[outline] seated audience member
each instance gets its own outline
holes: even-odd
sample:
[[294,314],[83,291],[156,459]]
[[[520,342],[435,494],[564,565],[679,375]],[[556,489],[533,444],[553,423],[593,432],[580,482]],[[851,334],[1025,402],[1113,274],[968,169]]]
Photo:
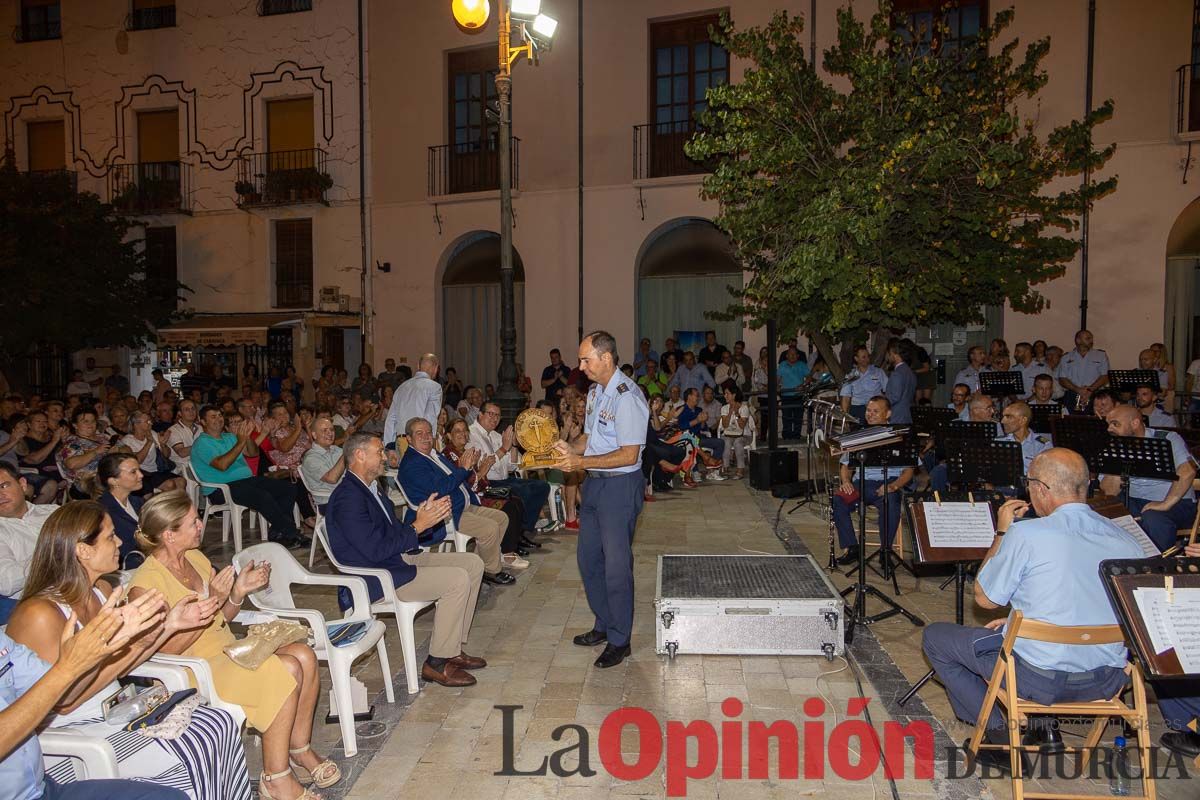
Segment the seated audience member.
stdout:
[[[1191,527],[1196,514],[1196,505],[1192,482],[1196,475],[1196,466],[1183,439],[1175,432],[1147,428],[1139,411],[1131,406],[1121,405],[1109,412],[1107,418],[1109,433],[1115,436],[1163,438],[1171,444],[1177,476],[1175,481],[1131,477],[1129,485],[1129,496],[1126,504],[1148,536],[1162,551],[1175,544],[1178,529]],[[1121,478],[1114,475],[1100,475],[1100,487],[1107,494],[1118,497],[1121,492]]]
[[72,431],[64,437],[61,445],[56,454],[56,461],[59,472],[69,484],[73,496],[80,498],[88,497],[81,483],[95,473],[98,462],[111,448],[110,441],[99,432],[97,416],[91,406],[80,406],[71,415]]
[[[407,497],[416,504],[421,497],[448,496],[452,504],[454,524],[459,532],[475,538],[478,553],[484,564],[483,580],[496,585],[511,585],[516,579],[501,569],[501,544],[508,519],[503,512],[482,506],[466,484],[480,455],[479,451],[471,449],[464,452],[456,466],[435,450],[432,429],[426,420],[415,417],[404,426],[409,445],[400,461],[398,469],[398,481]],[[445,523],[431,526],[430,545],[440,543],[446,536]]]
[[106,797],[127,800],[185,800],[188,796],[178,789],[144,782],[118,779],[94,779],[61,785],[45,775],[44,760],[37,734],[40,723],[58,707],[68,701],[82,678],[125,648],[129,641],[157,623],[157,611],[136,616],[120,612],[114,607],[121,595],[113,593],[109,600],[85,627],[76,632],[73,626],[65,632],[57,660],[51,665],[27,648],[0,631],[0,651],[5,653],[10,677],[0,683],[0,796],[8,800],[101,800]]
[[355,432],[372,433],[382,437],[384,433],[387,413],[390,406],[386,404],[391,402],[391,389],[385,388],[381,393],[381,401],[378,405],[372,401],[366,400],[361,402],[358,415],[355,421],[354,428]]
[[679,385],[677,384],[668,388],[667,400],[664,407],[665,411],[669,411],[677,413],[684,407],[684,402],[682,398],[682,391]]
[[123,404],[119,403],[109,404],[108,416],[109,424],[105,432],[109,437],[115,436],[122,437],[132,432],[130,420],[130,414]]
[[[839,543],[846,550],[837,563],[845,565],[857,563],[860,547],[852,516],[859,502],[865,502],[875,507],[879,514],[879,530],[884,551],[890,550],[900,522],[901,510],[901,492],[913,479],[915,465],[901,468],[864,467],[865,498],[856,498],[859,483],[855,476],[857,466],[851,467],[848,454],[842,454],[840,470],[840,486],[832,501],[833,522],[838,534]],[[886,426],[890,424],[890,404],[886,397],[878,396],[868,401],[866,408],[866,421],[869,426]],[[852,503],[846,501],[856,497]]]
[[537,530],[540,511],[546,505],[550,492],[550,486],[547,481],[512,477],[512,473],[520,463],[520,456],[514,445],[515,433],[511,426],[501,435],[496,429],[501,420],[501,409],[494,403],[485,403],[479,417],[470,427],[470,445],[478,450],[482,456],[494,456],[495,460],[488,472],[487,476],[490,484],[495,487],[505,488],[522,499],[525,515],[523,522],[525,531],[531,534]]
[[735,387],[726,387],[724,391],[725,404],[720,408],[718,430],[725,443],[722,465],[727,472],[735,455],[737,464],[734,477],[739,480],[744,477],[747,464],[746,448],[751,444],[754,428],[754,419],[749,406],[744,400],[741,390]]
[[[155,408],[155,417],[152,423],[152,430],[156,433],[160,433],[168,431],[174,423],[176,418],[176,408],[175,403],[168,399],[164,399],[158,403]],[[185,397],[184,401],[191,402],[195,402]]]
[[645,362],[643,373],[637,380],[639,386],[644,388],[649,396],[653,396],[664,393],[667,389],[667,382],[658,371],[658,363],[655,359],[650,359]]
[[[338,561],[349,566],[387,569],[391,574],[400,601],[433,601],[437,602],[428,656],[422,667],[422,678],[440,685],[454,687],[474,685],[477,680],[466,671],[486,667],[486,661],[462,652],[462,644],[468,639],[485,565],[475,553],[421,552],[418,538],[453,514],[451,498],[429,494],[419,501],[411,524],[397,519],[390,501],[377,490],[377,480],[383,475],[386,464],[382,440],[374,434],[356,433],[346,443],[347,476],[331,495],[326,518],[331,549]],[[367,578],[368,590],[373,603],[383,596],[378,580]],[[422,457],[415,444],[405,452],[405,460]],[[414,419],[409,425],[422,424],[428,428],[427,421]],[[431,436],[422,440],[432,443]]]
[[467,386],[464,392],[464,397],[457,406],[456,410],[459,416],[468,421],[469,424],[473,424],[478,420],[482,413],[482,407],[484,400],[483,392],[478,388],[474,386]]
[[167,442],[170,447],[170,457],[176,468],[176,472],[182,474],[182,467],[189,461],[191,449],[195,439],[202,431],[198,422],[198,406],[192,400],[182,400],[179,405],[177,418],[167,430]]
[[[224,431],[224,416],[215,408],[206,405],[199,416],[204,431],[196,438],[191,451],[191,464],[202,482],[226,484],[233,502],[262,514],[270,526],[269,540],[290,547],[308,547],[312,542],[297,531],[292,510],[296,502],[296,485],[290,481],[255,476],[247,465],[244,454],[257,455],[258,449],[252,438],[255,432],[252,424],[244,419],[236,432]],[[211,494],[214,490],[205,489],[205,494]]]
[[967,384],[963,383],[959,383],[954,385],[951,392],[951,402],[947,404],[947,407],[955,411],[959,420],[965,421],[969,421],[969,401],[971,396],[971,392]]
[[861,422],[865,422],[865,408],[870,399],[883,394],[886,390],[888,377],[880,368],[872,364],[870,350],[864,346],[860,345],[854,349],[854,365],[839,391],[842,409],[853,416]]
[[120,569],[127,570],[139,566],[145,559],[138,546],[135,535],[139,522],[139,515],[144,502],[140,493],[145,479],[136,457],[126,453],[117,452],[106,455],[100,462],[94,478],[92,495],[104,508],[111,521],[120,544],[119,559]]
[[[0,463],[6,463],[19,472],[21,466],[21,451],[30,430],[30,424],[27,417],[18,412],[6,418],[0,431]],[[50,477],[38,471],[38,473],[26,475],[31,497],[35,498],[37,502],[51,502],[57,490],[57,482]]]
[[82,370],[75,370],[72,374],[72,380],[67,384],[66,393],[68,397],[88,397],[92,395],[93,388],[88,382],[84,380],[84,375]]
[[723,388],[729,383],[740,388],[744,383],[741,367],[735,360],[733,352],[725,351],[721,357],[721,361],[716,367],[713,377],[717,385]]
[[1166,412],[1158,402],[1158,397],[1151,385],[1140,385],[1136,388],[1133,400],[1136,408],[1145,419],[1148,426],[1155,428],[1170,428],[1175,427],[1175,421],[1171,414]]
[[118,444],[128,449],[139,463],[143,477],[138,494],[148,494],[158,491],[167,491],[186,488],[184,479],[165,469],[160,469],[160,465],[166,466],[171,463],[169,455],[171,451],[167,444],[167,435],[152,433],[149,416],[137,411],[132,417],[132,432],[121,439]]
[[1094,415],[1102,419],[1107,419],[1109,414],[1120,402],[1116,395],[1110,389],[1105,388],[1097,390],[1090,395],[1092,408]]
[[[708,419],[706,413],[698,406],[699,393],[696,389],[687,389],[684,400],[685,404],[676,417],[676,423],[680,431],[695,438],[698,446],[698,459],[710,470],[718,469],[721,465],[726,444],[723,440],[708,436],[706,427]],[[719,472],[711,472],[708,477],[713,480],[725,480]],[[713,454],[710,458],[702,449],[709,448]]]
[[26,501],[27,484],[24,477],[7,463],[0,462],[0,626],[5,623],[24,587],[40,530],[45,521],[58,507],[53,505],[34,505]]
[[[357,417],[353,410],[352,398],[343,398],[338,401],[336,412],[332,415],[331,420],[335,428],[340,430],[343,434],[354,424]],[[361,398],[356,398],[361,402]]]
[[1029,425],[1032,419],[1032,412],[1028,404],[1023,401],[1016,401],[1006,406],[1001,415],[1001,424],[1005,434],[997,438],[998,441],[1012,441],[1021,444],[1024,471],[1027,476],[1032,462],[1036,456],[1052,447],[1050,436],[1031,432]]
[[373,373],[371,365],[366,363],[361,363],[358,369],[358,374],[351,385],[351,395],[362,398],[377,399],[378,395],[378,383]]
[[51,431],[46,411],[32,409],[26,418],[27,428],[24,436],[14,449],[17,454],[19,467],[38,471],[36,476],[26,476],[27,481],[32,478],[31,487],[40,481],[40,487],[34,493],[34,501],[40,504],[51,503],[57,495],[61,478],[58,468],[56,455],[60,443],[67,432],[65,428],[57,426]]
[[709,436],[718,436],[718,426],[721,416],[722,400],[718,398],[715,390],[711,387],[704,387],[699,405],[707,418],[704,426]]
[[342,448],[334,444],[334,423],[327,417],[319,417],[312,425],[313,444],[304,456],[300,469],[306,485],[319,512],[323,514],[330,496],[343,477],[346,467]]
[[[240,611],[246,596],[269,585],[271,569],[269,561],[253,563],[236,573],[231,565],[218,572],[198,549],[203,531],[196,509],[184,492],[158,494],[143,506],[138,542],[148,557],[132,578],[130,596],[137,599],[144,593],[165,598],[172,615],[190,607],[212,608],[199,625],[166,636],[160,651],[203,659],[210,667],[216,690],[224,701],[241,706],[249,726],[261,733],[263,770],[258,785],[259,799],[319,800],[320,794],[302,788],[301,779],[326,789],[341,780],[340,768],[331,760],[320,757],[311,746],[313,716],[321,687],[316,656],[305,642],[282,646],[254,671],[232,662],[223,649],[237,640],[228,625]],[[196,596],[207,591],[207,600],[196,600]],[[293,768],[304,770],[300,775],[293,774]]]
[[[1118,526],[1095,512],[1086,504],[1089,481],[1088,466],[1076,452],[1055,447],[1037,456],[1030,468],[1029,501],[1009,500],[999,510],[994,541],[975,580],[975,601],[982,609],[993,610],[1009,605],[1029,618],[1061,626],[1116,625],[1116,618],[1097,572],[1101,560],[1141,558],[1140,546]],[[1014,648],[1018,690],[1021,696],[1041,703],[1082,702],[1111,698],[1125,685],[1127,653],[1124,644],[1084,646],[1063,645],[1017,639]],[[1005,619],[996,619],[982,628],[935,622],[924,629],[923,650],[946,689],[955,717],[971,725],[977,720],[1004,636]],[[987,720],[986,743],[1008,745],[1008,733],[998,703]],[[1026,734],[1025,744],[1061,747],[1061,739],[1056,730],[1041,724]],[[1010,754],[983,749],[976,758],[1007,772]],[[1017,521],[1033,506],[1038,518]]]
[[275,466],[293,473],[299,468],[305,454],[311,446],[312,441],[299,414],[294,417],[289,413],[285,403],[275,401],[269,408],[270,419],[275,423],[270,433],[273,448],[269,455],[270,460]]
[[[642,468],[648,484],[654,491],[665,492],[673,490],[670,483],[672,475],[682,472],[685,485],[695,486],[688,473],[694,464],[696,447],[669,424],[664,421],[664,401],[662,395],[649,398],[649,409],[646,444],[643,451]],[[653,499],[653,495],[648,493],[647,498]]]
[[[164,612],[163,594],[154,590],[134,598],[120,613],[137,618],[149,613],[157,622],[128,643],[126,648],[105,658],[101,665],[83,677],[45,723],[50,728],[67,728],[85,735],[107,738],[114,746],[119,776],[183,789],[194,797],[250,798],[249,785],[239,727],[227,712],[199,705],[178,738],[129,737],[123,726],[104,721],[104,702],[121,689],[117,681],[161,649],[168,640],[206,624],[220,608],[221,599],[192,599]],[[67,504],[48,517],[38,540],[24,593],[8,624],[7,635],[51,664],[60,657],[65,628],[91,622],[121,590],[101,578],[118,568],[118,541],[111,521],[99,503],[88,501]],[[74,780],[75,768],[69,759],[51,765],[47,773],[58,783]]]
[[685,395],[688,389],[695,389],[698,393],[706,386],[712,386],[716,385],[709,370],[702,364],[698,364],[695,355],[692,351],[685,351],[683,358],[683,363],[679,365],[668,381],[669,388],[678,386]]
[[[496,459],[489,455],[479,459],[470,470],[467,486],[474,494],[481,505],[503,511],[508,519],[501,545],[501,558],[504,566],[519,569],[527,568],[529,564],[524,558],[530,551],[525,547],[523,530],[524,506],[520,497],[512,493],[506,498],[484,496],[488,486],[487,472]],[[464,420],[458,419],[451,423],[447,435],[447,444],[440,452],[456,467],[466,451],[470,436],[469,427]]]
[[659,357],[658,353],[653,350],[650,339],[645,337],[640,340],[638,352],[635,354],[633,364],[635,377],[639,378],[647,374],[648,364],[652,361],[657,364]]

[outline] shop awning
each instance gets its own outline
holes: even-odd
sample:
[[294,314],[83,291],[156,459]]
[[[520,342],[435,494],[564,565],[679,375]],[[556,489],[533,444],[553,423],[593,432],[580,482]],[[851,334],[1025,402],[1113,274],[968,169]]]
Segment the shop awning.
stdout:
[[199,315],[158,329],[157,333],[159,346],[167,348],[176,347],[225,347],[247,345],[266,345],[268,328],[299,324],[304,314],[295,312],[285,313],[262,313],[207,315]]

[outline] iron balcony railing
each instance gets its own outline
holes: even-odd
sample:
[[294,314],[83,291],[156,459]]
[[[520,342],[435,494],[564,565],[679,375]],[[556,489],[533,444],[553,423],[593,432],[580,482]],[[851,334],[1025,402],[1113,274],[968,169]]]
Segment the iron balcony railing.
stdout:
[[12,37],[16,43],[21,43],[61,39],[61,21],[39,20],[30,20],[14,27]]
[[1200,63],[1183,64],[1176,71],[1177,99],[1176,136],[1183,138],[1200,138],[1200,79]]
[[174,5],[134,9],[126,18],[126,30],[133,31],[149,30],[176,26],[176,10]]
[[26,174],[32,188],[36,189],[40,187],[57,188],[64,186],[72,193],[78,193],[78,174],[74,171],[63,168],[48,170],[29,170]]
[[266,16],[307,11],[311,11],[313,6],[312,0],[259,0],[258,5],[258,12],[260,16]]
[[684,151],[684,145],[696,133],[697,128],[694,120],[665,123],[654,123],[634,126],[633,135],[634,160],[633,167],[635,180],[673,176],[700,174],[712,171],[710,165],[690,159]]
[[[435,197],[463,193],[498,190],[500,186],[498,140],[491,136],[488,140],[469,143],[432,146],[428,148],[428,196]],[[511,151],[510,155],[511,175],[510,187],[514,190],[519,189],[519,151],[520,139],[511,136]]]
[[114,165],[109,172],[110,203],[119,210],[131,214],[191,213],[191,165],[177,161],[165,161]]
[[296,204],[301,203],[327,203],[326,192],[332,185],[332,180],[326,169],[327,153],[319,148],[245,154],[239,160],[235,187],[238,205],[243,207]]
[[310,278],[309,280],[276,280],[275,285],[276,294],[275,299],[275,306],[281,308],[313,308],[313,284]]

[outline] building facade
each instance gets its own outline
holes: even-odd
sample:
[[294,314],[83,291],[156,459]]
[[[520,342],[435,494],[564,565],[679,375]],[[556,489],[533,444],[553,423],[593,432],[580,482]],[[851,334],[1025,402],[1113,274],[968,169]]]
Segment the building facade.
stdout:
[[[232,338],[213,331],[243,328],[240,357],[261,346],[308,372],[319,354],[354,371],[360,353],[378,369],[386,356],[406,362],[431,349],[470,383],[493,381],[499,358],[498,173],[495,118],[496,20],[474,33],[456,27],[447,1],[361,0],[365,37],[358,38],[358,0],[3,0],[0,17],[16,25],[13,40],[0,44],[6,137],[22,169],[67,169],[80,185],[145,216],[147,244],[157,255],[174,245],[174,263],[197,317],[164,338],[174,347]],[[537,66],[518,62],[513,77],[514,207],[518,358],[536,379],[552,346],[571,353],[580,329],[609,328],[626,356],[647,335],[657,350],[669,334],[715,328],[726,345],[740,337],[756,352],[763,333],[706,319],[704,312],[723,308],[743,277],[710,220],[717,206],[699,196],[704,168],[681,152],[707,86],[737,78],[743,67],[708,40],[708,24],[725,9],[739,26],[765,24],[777,8],[805,16],[817,57],[832,43],[839,0],[737,0],[715,7],[681,0],[543,0],[560,24],[554,45]],[[1193,114],[1192,67],[1200,58],[1196,2],[1104,0],[1090,25],[1088,0],[1016,0],[1011,35],[1026,43],[1049,35],[1048,82],[1033,110],[1041,133],[1083,114],[1089,85],[1094,105],[1112,98],[1116,116],[1098,128],[1098,143],[1116,142],[1116,154],[1100,175],[1119,174],[1118,191],[1098,202],[1090,218],[1086,285],[1080,258],[1044,289],[1051,309],[1035,317],[993,309],[986,327],[914,331],[953,376],[969,345],[995,335],[1070,345],[1086,297],[1087,321],[1115,367],[1134,367],[1139,349],[1164,340],[1180,369],[1200,352],[1194,341],[1200,232],[1192,138],[1200,133],[1200,94]],[[962,0],[956,24],[967,34],[999,7],[984,0]],[[937,13],[941,0],[903,0],[896,7],[916,15]],[[1094,66],[1088,77],[1089,27]]]

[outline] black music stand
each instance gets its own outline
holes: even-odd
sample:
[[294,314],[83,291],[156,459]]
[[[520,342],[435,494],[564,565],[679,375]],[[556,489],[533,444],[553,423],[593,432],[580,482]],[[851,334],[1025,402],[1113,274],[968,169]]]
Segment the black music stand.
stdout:
[[[911,429],[905,440],[892,445],[866,450],[866,468],[884,468],[884,484],[899,474],[906,468],[916,469],[919,463],[919,446]],[[898,596],[900,592],[892,562],[893,558],[911,574],[915,576],[913,569],[901,558],[894,555],[881,539],[880,548],[866,558],[867,565],[878,556],[882,572],[876,572],[882,579],[892,581],[894,594]],[[885,491],[885,501],[880,515],[883,530],[888,530],[889,522]],[[847,577],[854,574],[856,566],[846,573]],[[865,534],[860,542],[860,550],[865,542]],[[860,490],[860,504],[863,503]],[[900,535],[899,525],[896,534]]]
[[951,482],[982,488],[986,485],[1020,487],[1020,477],[1025,473],[1021,443],[1014,441],[952,439],[947,442],[947,467]]
[[1051,418],[1052,437],[1055,446],[1068,448],[1078,453],[1085,459],[1091,471],[1095,472],[1094,459],[1107,443],[1109,435],[1105,421],[1092,415],[1074,415],[1065,417]]
[[1007,371],[1003,372],[979,372],[980,392],[985,395],[997,398],[1012,396],[1023,396],[1025,392],[1023,374],[1015,371]]
[[[843,590],[840,594],[844,597],[853,592],[854,598],[850,606],[851,627],[849,637],[857,625],[868,625],[901,614],[918,627],[924,627],[924,621],[901,606],[880,590],[868,584],[866,579],[867,561],[866,549],[862,546],[866,535],[866,505],[864,501],[866,492],[865,466],[867,450],[904,443],[908,431],[900,430],[890,437],[868,442],[857,442],[845,446],[856,448],[852,451],[846,450],[858,465],[859,519],[859,551],[858,578],[854,585]],[[869,594],[887,606],[883,612],[873,615],[866,614],[866,601]],[[831,440],[832,447],[842,450],[842,445],[838,440]],[[857,434],[861,436],[877,429],[870,428]]]
[[951,439],[993,440],[999,433],[1000,429],[997,423],[993,421],[964,421],[955,419],[941,429],[941,436],[947,441]]
[[918,435],[926,435],[933,436],[941,426],[948,424],[958,418],[958,413],[952,408],[927,405],[911,407],[912,418],[912,429]]
[[1106,444],[1094,458],[1094,464],[1089,460],[1089,465],[1094,471],[1108,475],[1119,475],[1121,480],[1121,500],[1127,507],[1129,503],[1129,486],[1131,477],[1171,481],[1175,481],[1178,477],[1174,462],[1174,454],[1169,440],[1165,438],[1149,437],[1124,437],[1110,436]]
[[1063,407],[1058,403],[1039,404],[1030,404],[1032,416],[1030,424],[1030,430],[1036,433],[1052,434],[1052,419],[1063,417]]
[[1124,393],[1133,393],[1139,385],[1150,385],[1157,394],[1161,389],[1157,371],[1152,369],[1134,369],[1130,370],[1112,370],[1108,372],[1109,381],[1108,388],[1113,391]]

